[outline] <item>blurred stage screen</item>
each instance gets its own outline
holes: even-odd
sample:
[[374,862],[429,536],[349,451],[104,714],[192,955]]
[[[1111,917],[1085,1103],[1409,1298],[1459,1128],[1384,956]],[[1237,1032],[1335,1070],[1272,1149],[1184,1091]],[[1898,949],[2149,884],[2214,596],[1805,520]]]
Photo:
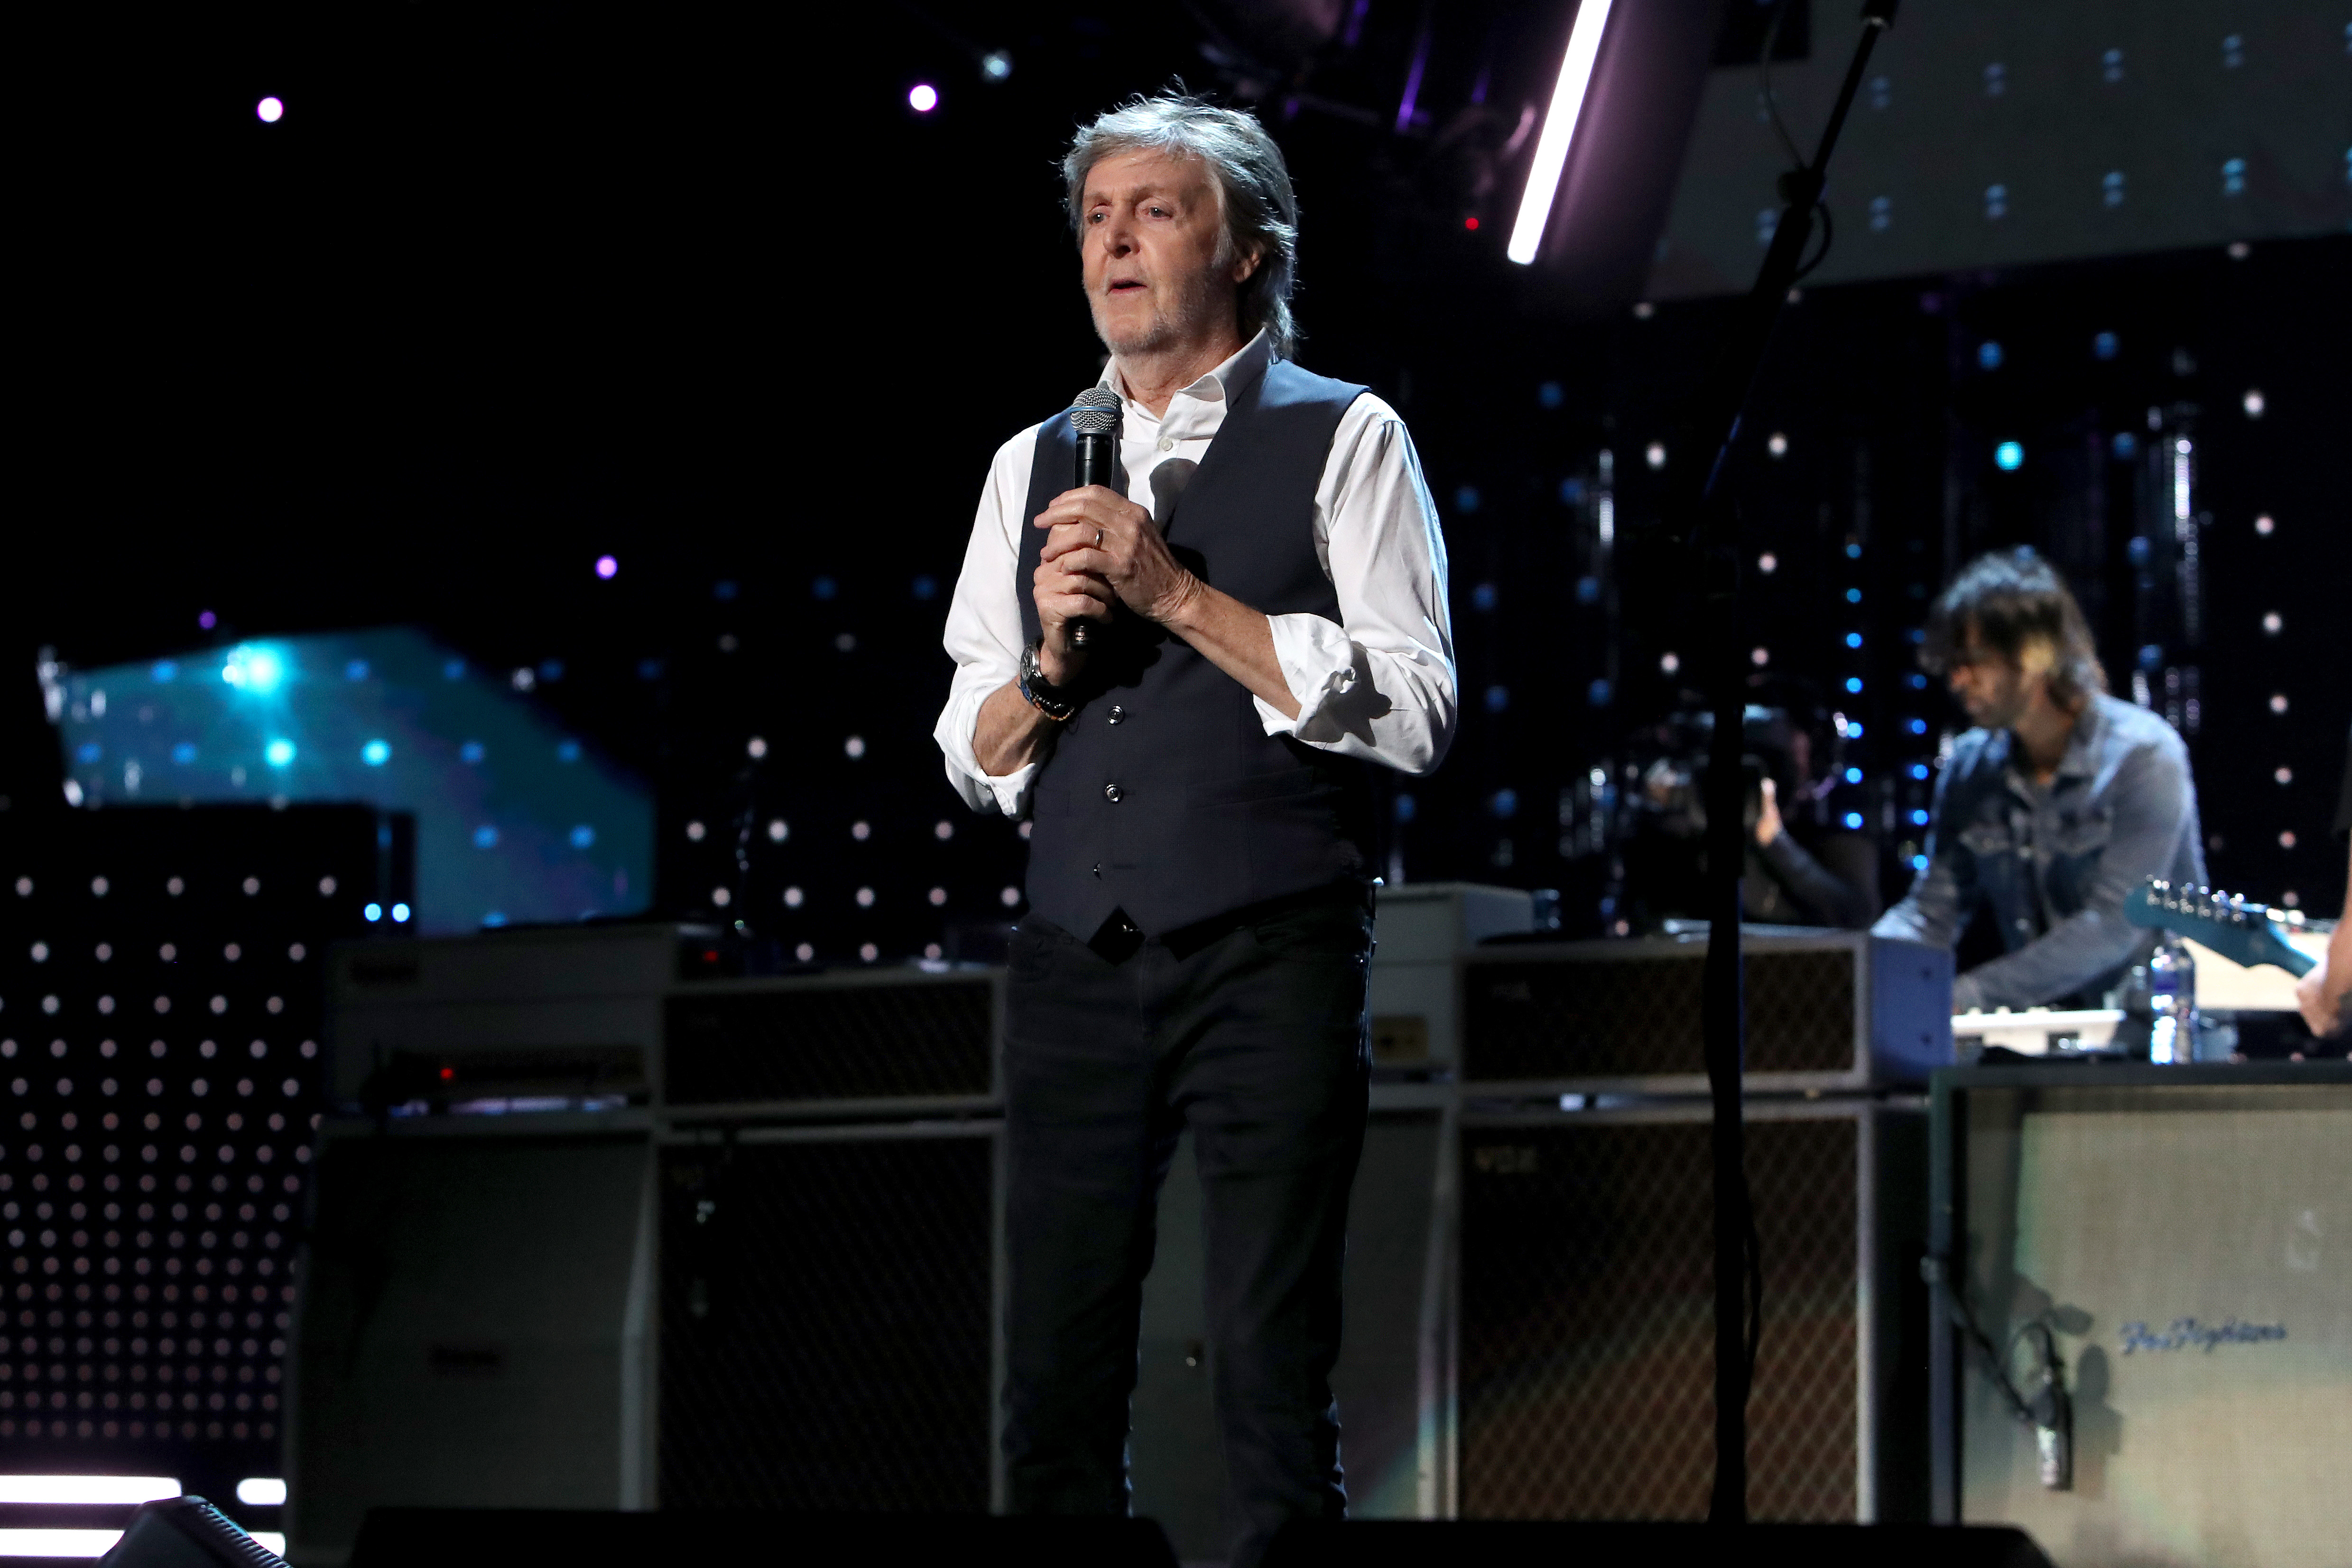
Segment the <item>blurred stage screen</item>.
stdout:
[[418,630],[396,627],[247,641],[151,661],[80,670],[45,661],[43,691],[65,752],[67,798],[84,808],[228,802],[356,802],[415,816],[415,909],[382,910],[383,921],[431,932],[639,913],[652,895],[654,804],[650,787],[604,759],[532,701],[516,676],[481,669]]
[[[2189,0],[2052,5],[2019,0],[1906,5],[1874,53],[1829,180],[1835,242],[1808,286],[2345,232],[2352,223],[2351,123],[2342,81],[2352,37],[2344,13],[2315,6],[2231,6]],[[1648,288],[1654,300],[1744,292],[1752,282],[1779,212],[1776,180],[1790,161],[1773,131],[1755,64],[1727,65],[1721,47],[1705,87]],[[1810,157],[1846,68],[1855,30],[1849,5],[1791,0],[1781,27],[1809,34],[1806,58],[1773,61],[1770,88],[1790,135]]]

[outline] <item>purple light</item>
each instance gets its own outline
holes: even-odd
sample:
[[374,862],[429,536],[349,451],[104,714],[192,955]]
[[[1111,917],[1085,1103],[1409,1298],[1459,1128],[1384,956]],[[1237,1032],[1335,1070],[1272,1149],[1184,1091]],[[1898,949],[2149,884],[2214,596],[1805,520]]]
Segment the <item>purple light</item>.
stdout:
[[928,83],[918,83],[908,93],[908,101],[911,108],[919,113],[929,113],[937,108],[940,99],[937,89]]
[[200,628],[207,630],[213,629],[216,623],[216,617],[214,612],[207,610],[201,611],[197,618]]
[[263,123],[276,123],[283,117],[284,106],[281,100],[274,96],[266,96],[257,102],[256,111],[257,117]]
[[612,554],[605,554],[598,557],[594,563],[595,574],[601,579],[610,580],[617,574],[617,561]]

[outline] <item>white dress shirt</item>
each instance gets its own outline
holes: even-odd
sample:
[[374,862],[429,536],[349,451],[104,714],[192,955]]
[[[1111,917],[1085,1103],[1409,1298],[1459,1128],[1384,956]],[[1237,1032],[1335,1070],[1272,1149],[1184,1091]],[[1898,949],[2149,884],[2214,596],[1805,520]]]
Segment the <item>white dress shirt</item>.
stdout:
[[[1296,721],[1253,696],[1265,732],[1415,774],[1428,773],[1441,761],[1452,738],[1457,710],[1444,542],[1433,502],[1404,424],[1385,401],[1367,392],[1343,412],[1317,488],[1312,525],[1318,560],[1337,593],[1341,621],[1305,613],[1268,616],[1276,659],[1299,711]],[[1003,444],[992,462],[947,622],[943,645],[958,667],[936,731],[950,781],[972,808],[1021,816],[1041,761],[1002,777],[988,775],[976,760],[972,740],[981,706],[1016,676],[1024,640],[1021,605],[1034,585],[1021,579],[1019,562],[1037,438],[1034,425]],[[1101,380],[1123,398],[1121,453],[1131,500],[1166,523],[1166,507],[1155,505],[1154,471],[1176,460],[1197,468],[1226,416],[1228,386],[1244,385],[1273,358],[1263,331],[1236,354],[1175,395],[1160,417],[1129,398],[1112,362]]]

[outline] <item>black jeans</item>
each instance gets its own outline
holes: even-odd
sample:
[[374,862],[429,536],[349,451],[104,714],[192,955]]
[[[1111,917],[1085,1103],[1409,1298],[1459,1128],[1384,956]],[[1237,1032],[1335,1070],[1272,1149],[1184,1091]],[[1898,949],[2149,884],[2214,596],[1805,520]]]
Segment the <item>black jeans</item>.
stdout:
[[1340,1345],[1340,1289],[1348,1198],[1362,1146],[1370,1078],[1365,996],[1372,919],[1362,896],[1287,901],[1164,938],[1092,946],[1032,915],[1013,942],[1006,1048],[1010,1286],[1006,1448],[1012,1506],[1021,1513],[1126,1513],[1129,1404],[1136,1382],[1141,1285],[1154,1257],[1157,1195],[1182,1128],[1192,1130],[1203,1197],[1206,1315],[1215,1402],[1229,1481],[1246,1531],[1234,1562],[1252,1564],[1286,1519],[1345,1513],[1338,1415],[1328,1381]]

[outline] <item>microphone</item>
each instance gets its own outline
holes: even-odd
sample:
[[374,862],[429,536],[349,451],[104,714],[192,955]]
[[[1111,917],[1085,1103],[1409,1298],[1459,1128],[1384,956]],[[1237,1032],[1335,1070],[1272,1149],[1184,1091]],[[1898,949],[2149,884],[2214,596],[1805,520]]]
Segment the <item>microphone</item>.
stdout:
[[[1069,414],[1076,439],[1076,488],[1097,485],[1114,488],[1118,435],[1121,422],[1121,403],[1117,392],[1097,384],[1084,390],[1075,398]],[[1067,627],[1072,645],[1082,647],[1087,646],[1089,627],[1086,621],[1076,621]]]

